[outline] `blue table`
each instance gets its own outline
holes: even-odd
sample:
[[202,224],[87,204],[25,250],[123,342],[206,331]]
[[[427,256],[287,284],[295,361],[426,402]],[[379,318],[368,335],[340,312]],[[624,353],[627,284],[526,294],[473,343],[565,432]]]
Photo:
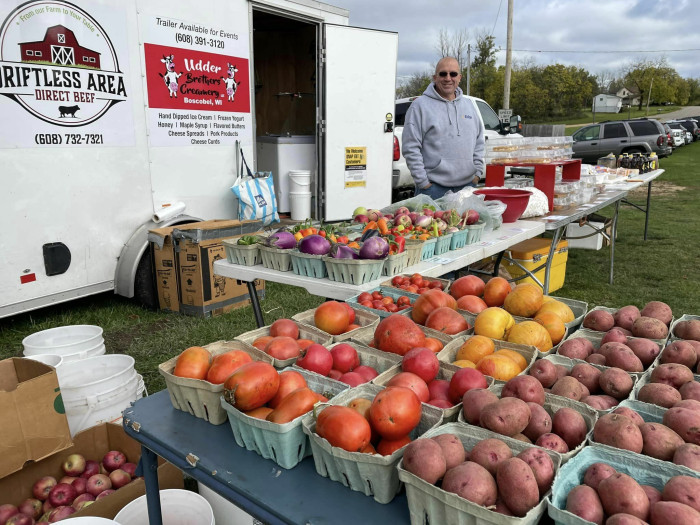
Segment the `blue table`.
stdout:
[[142,444],[142,466],[144,473],[150,525],[162,525],[156,468],[157,455],[163,458],[266,524],[284,523],[305,525],[378,524],[386,525],[410,522],[406,497],[404,491],[387,505],[377,504],[373,499],[317,474],[311,457],[307,458],[294,468],[286,470],[254,453],[238,446],[228,423],[216,426],[173,408],[167,391],[164,390],[137,401],[124,412],[123,425],[126,433]]

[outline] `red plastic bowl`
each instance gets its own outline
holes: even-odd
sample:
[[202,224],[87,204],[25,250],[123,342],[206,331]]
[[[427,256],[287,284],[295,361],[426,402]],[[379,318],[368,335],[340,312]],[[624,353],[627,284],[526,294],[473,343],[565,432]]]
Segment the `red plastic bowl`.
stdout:
[[525,190],[501,188],[495,189],[480,189],[473,192],[475,194],[484,195],[485,200],[497,200],[503,202],[507,207],[502,216],[503,223],[509,223],[514,222],[520,217],[527,207],[531,193]]

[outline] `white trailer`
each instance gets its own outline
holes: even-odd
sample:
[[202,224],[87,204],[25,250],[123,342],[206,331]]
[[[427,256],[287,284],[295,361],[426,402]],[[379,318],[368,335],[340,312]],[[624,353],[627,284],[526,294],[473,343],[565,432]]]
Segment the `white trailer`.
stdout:
[[247,161],[255,163],[258,136],[311,136],[316,147],[313,162],[313,217],[331,220],[349,218],[356,205],[380,208],[390,203],[393,109],[398,35],[348,26],[348,11],[312,0],[72,0],[32,1],[0,0],[0,171],[3,177],[0,218],[7,227],[0,245],[0,318],[108,290],[149,303],[154,301],[146,232],[151,228],[205,219],[236,217],[237,203],[230,187],[235,178],[235,141],[240,141]]

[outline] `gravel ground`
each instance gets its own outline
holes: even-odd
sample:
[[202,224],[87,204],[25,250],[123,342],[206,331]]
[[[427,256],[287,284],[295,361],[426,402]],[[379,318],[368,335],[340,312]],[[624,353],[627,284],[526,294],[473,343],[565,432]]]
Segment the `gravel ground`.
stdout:
[[687,106],[677,111],[672,112],[662,115],[664,116],[658,119],[662,122],[667,122],[665,121],[695,116],[700,116],[700,106]]

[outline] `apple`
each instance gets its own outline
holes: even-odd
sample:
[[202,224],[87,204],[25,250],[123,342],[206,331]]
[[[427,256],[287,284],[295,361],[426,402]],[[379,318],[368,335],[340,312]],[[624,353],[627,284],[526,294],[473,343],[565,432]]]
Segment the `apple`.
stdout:
[[367,215],[370,221],[376,221],[379,219],[383,217],[382,211],[374,209],[370,209],[369,211],[368,209]]
[[400,206],[395,212],[395,216],[396,216],[400,214],[409,214],[410,212],[409,208],[405,206]]
[[86,460],[86,465],[81,477],[87,479],[96,474],[100,473],[100,465],[97,461],[93,460]]
[[65,476],[58,480],[59,485],[61,483],[72,484],[73,481],[78,478],[70,476]]
[[411,217],[407,214],[400,214],[402,215],[397,215],[394,220],[395,227],[396,226],[402,226],[406,228],[412,225]]
[[75,477],[79,476],[84,472],[86,465],[86,459],[80,454],[72,454],[67,457],[65,462],[62,465],[63,470],[67,476],[71,476]]
[[120,451],[116,450],[112,450],[105,454],[102,460],[102,463],[105,469],[109,472],[113,471],[120,468],[127,460],[125,455]]
[[87,492],[95,496],[99,495],[103,490],[111,489],[112,485],[110,478],[104,474],[95,474],[88,480],[87,487]]
[[49,503],[56,508],[67,505],[71,505],[77,495],[77,491],[71,484],[65,483],[59,483],[51,489],[48,498]]
[[437,399],[430,399],[427,403],[436,407],[444,409],[451,408],[454,406],[450,401],[446,399],[439,398]]
[[360,206],[355,209],[352,214],[353,216],[354,217],[358,215],[367,215],[368,211],[367,208]]
[[369,222],[369,219],[367,215],[363,214],[359,214],[354,216],[354,222],[362,223],[366,223],[365,224]]
[[49,503],[48,499],[43,503],[42,508],[42,512],[45,513],[52,511],[54,508],[54,506]]
[[44,512],[41,517],[37,522],[38,523],[48,523],[49,518],[51,510],[46,512]]
[[479,221],[480,216],[479,214],[476,210],[470,209],[464,212],[462,216],[467,219],[466,220],[466,224],[469,225],[474,224]]
[[26,514],[19,513],[14,515],[8,519],[5,523],[5,525],[34,525],[34,519]]
[[418,376],[427,383],[431,382],[438,374],[440,365],[437,357],[431,349],[424,347],[415,347],[408,351],[402,358],[401,367],[404,372],[410,372]]
[[360,360],[356,350],[354,347],[347,343],[339,343],[330,350],[333,360],[333,368],[343,373],[351,371],[355,368],[360,365]]
[[137,466],[136,464],[131,462],[128,462],[123,465],[122,465],[121,469],[128,473],[132,478],[135,477],[135,474]]
[[55,478],[50,476],[46,476],[41,478],[33,485],[32,489],[32,493],[35,498],[42,501],[46,501],[52,488],[58,483]]
[[38,519],[41,515],[42,511],[42,502],[35,498],[28,498],[21,503],[18,508],[19,512],[31,517],[34,519]]
[[83,494],[78,495],[73,502],[72,505],[77,511],[81,502],[90,502],[95,501],[95,497],[91,494],[87,493],[83,493]]
[[109,474],[109,477],[112,483],[113,488],[118,489],[123,486],[131,482],[131,477],[128,473],[121,469],[116,469]]
[[87,480],[83,478],[77,478],[71,483],[74,488],[75,488],[78,495],[80,495],[86,492],[87,488]]
[[49,518],[49,523],[54,523],[58,521],[62,520],[75,513],[77,511],[71,506],[60,506],[51,511]]
[[424,215],[432,218],[435,214],[435,213],[432,209],[428,208],[425,208],[420,212]]
[[428,387],[430,395],[431,400],[440,399],[449,400],[449,381],[445,380],[437,379],[428,382]]
[[322,345],[315,343],[309,346],[305,351],[302,351],[302,355],[297,359],[296,363],[299,367],[321,374],[319,375],[328,376],[333,366],[333,358],[331,352]]
[[9,518],[19,513],[18,509],[15,505],[9,504],[0,505],[0,524],[4,524]]
[[377,370],[370,366],[366,365],[360,365],[353,370],[353,373],[356,373],[362,376],[364,380],[364,382],[368,382],[378,376]]
[[79,511],[88,506],[93,504],[95,502],[93,501],[83,501],[74,507],[77,510],[75,511]]
[[410,372],[400,372],[394,376],[388,381],[387,386],[395,386],[406,387],[412,390],[422,402],[427,402],[430,398],[428,387],[426,383],[422,378],[415,374]]
[[449,392],[450,400],[454,403],[459,403],[461,400],[465,392],[475,388],[479,388],[488,389],[488,383],[483,373],[478,370],[471,368],[460,368],[452,377],[450,381]]
[[342,374],[338,380],[349,385],[353,387],[363,384],[367,382],[361,375],[356,372],[348,372],[343,374]]
[[97,495],[95,501],[97,501],[104,498],[105,497],[110,495],[116,491],[113,489],[107,489]]

